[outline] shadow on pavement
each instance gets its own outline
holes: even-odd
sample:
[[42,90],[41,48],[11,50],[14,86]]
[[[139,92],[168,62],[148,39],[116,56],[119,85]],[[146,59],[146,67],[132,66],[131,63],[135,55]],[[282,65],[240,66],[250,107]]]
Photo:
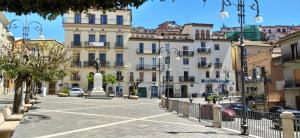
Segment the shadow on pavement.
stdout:
[[240,134],[228,133],[219,133],[212,131],[199,131],[185,132],[179,132],[171,131],[166,133],[172,134],[187,133],[197,133],[207,135],[213,135],[217,134],[228,135],[237,136]]
[[50,120],[50,117],[45,115],[30,114],[29,113],[26,117],[25,116],[23,120],[22,118],[21,124],[34,123],[39,122],[45,120]]

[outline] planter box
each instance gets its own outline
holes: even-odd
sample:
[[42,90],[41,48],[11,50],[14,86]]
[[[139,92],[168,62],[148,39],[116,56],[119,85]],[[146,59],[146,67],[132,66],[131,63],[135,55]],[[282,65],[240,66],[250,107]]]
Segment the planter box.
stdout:
[[68,97],[70,95],[63,93],[58,93],[58,95],[57,93],[58,97]]

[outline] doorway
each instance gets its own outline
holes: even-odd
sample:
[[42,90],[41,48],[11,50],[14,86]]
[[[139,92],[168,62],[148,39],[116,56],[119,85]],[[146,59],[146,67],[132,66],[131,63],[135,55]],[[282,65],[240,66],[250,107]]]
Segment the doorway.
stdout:
[[188,92],[187,87],[188,89],[187,85],[181,85],[181,98],[188,98]]
[[50,83],[49,86],[49,94],[51,95],[55,94],[56,87],[56,83]]
[[204,92],[208,93],[212,93],[213,91],[212,84],[207,84],[206,87],[206,91]]
[[158,95],[158,86],[151,86],[151,98],[152,98],[156,97],[157,99]]
[[173,85],[167,85],[166,89],[165,90],[166,96],[170,98],[174,98],[174,92]]
[[296,96],[295,99],[296,97],[296,106],[297,110],[300,110],[300,96]]

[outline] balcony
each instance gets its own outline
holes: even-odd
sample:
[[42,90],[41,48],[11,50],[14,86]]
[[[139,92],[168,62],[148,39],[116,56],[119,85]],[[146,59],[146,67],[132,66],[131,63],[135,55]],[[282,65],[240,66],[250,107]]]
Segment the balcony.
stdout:
[[72,41],[71,44],[71,48],[81,48],[82,46],[82,42],[76,42]]
[[214,63],[214,68],[217,68],[218,69],[222,68],[222,63]]
[[173,76],[169,76],[169,78],[166,77],[168,76],[163,76],[163,81],[166,82],[173,82]]
[[84,45],[85,48],[104,48],[108,49],[110,46],[109,42],[85,42]]
[[155,49],[138,49],[140,48],[136,49],[136,53],[139,54],[143,54],[154,55],[158,54],[157,51],[159,50]]
[[180,76],[179,78],[179,82],[190,82],[194,83],[195,81],[195,77],[193,76]]
[[300,60],[300,51],[298,51],[297,54],[297,56],[293,56],[291,53],[284,55],[281,56],[283,62],[291,62],[296,60]]
[[80,76],[78,75],[72,75],[70,78],[71,81],[80,81]]
[[124,77],[125,76],[117,75],[116,80],[119,81],[123,81]]
[[115,49],[125,49],[124,44],[123,42],[116,42],[115,45]]
[[122,61],[119,61],[115,62],[115,67],[124,67],[124,62]]
[[109,61],[100,61],[100,67],[109,67],[110,66]]
[[140,64],[136,66],[136,69],[139,70],[153,70],[151,71],[155,70],[158,70],[159,68],[159,66],[157,65],[140,65]]
[[190,57],[194,56],[194,51],[179,51],[179,56],[183,57],[182,56]]
[[84,61],[84,67],[94,67],[95,63],[95,61]]
[[207,54],[211,53],[211,48],[198,48],[197,51],[198,53]]
[[288,88],[300,88],[300,80],[285,80],[285,86],[283,87]]
[[82,65],[81,61],[74,61],[76,62],[71,62],[71,67],[82,67]]
[[211,68],[212,67],[212,63],[201,62],[203,63],[198,63],[198,68]]

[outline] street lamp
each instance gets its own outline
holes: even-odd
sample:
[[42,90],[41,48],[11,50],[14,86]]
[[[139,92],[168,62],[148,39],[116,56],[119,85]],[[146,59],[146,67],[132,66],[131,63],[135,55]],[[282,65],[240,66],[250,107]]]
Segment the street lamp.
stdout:
[[25,22],[23,22],[23,21],[19,19],[15,19],[11,20],[11,23],[10,21],[8,29],[8,33],[7,35],[12,38],[13,37],[13,33],[11,31],[12,28],[16,29],[17,28],[17,24],[16,26],[15,22],[21,22],[23,24],[22,33],[22,37],[25,41],[28,40],[30,27],[31,26],[34,24],[36,24],[35,28],[34,29],[39,32],[39,34],[38,38],[41,39],[45,39],[44,34],[43,36],[42,24],[36,21],[32,21],[28,23],[27,20],[27,16]]
[[[166,83],[167,92],[165,92],[165,96],[167,97],[167,106],[168,106],[169,90],[170,79],[170,75],[171,67],[170,69],[171,55],[172,50],[176,56],[176,60],[180,61],[178,60],[180,60],[179,54],[179,50],[176,48],[172,48],[166,47],[164,50],[164,47],[160,47],[158,51],[159,53],[158,52],[159,56],[158,55],[159,59],[163,58],[162,53],[165,53],[166,51],[167,56],[166,56],[168,61],[167,62]],[[161,72],[161,70],[158,71]],[[160,64],[159,66],[161,66]]]
[[[242,132],[240,133],[243,135],[248,135],[247,129],[248,131],[248,129],[246,113],[247,111],[246,105],[246,100],[244,84],[245,79],[244,75],[245,71],[244,66],[244,43],[243,30],[243,26],[245,23],[245,0],[238,0],[238,3],[236,4],[231,2],[231,0],[222,0],[222,8],[220,14],[222,18],[228,18],[229,16],[229,14],[225,9],[226,6],[230,6],[232,5],[236,7],[238,11],[238,15],[239,19],[238,20],[240,24],[240,37],[239,42],[240,40],[241,60],[241,71],[242,69],[241,78],[241,86],[243,106],[243,115],[241,127]],[[263,18],[260,14],[258,0],[254,0],[254,3],[250,6],[252,10],[256,10],[256,15],[255,19],[257,23],[261,23],[263,22]],[[208,0],[203,0],[203,2],[206,2]]]

